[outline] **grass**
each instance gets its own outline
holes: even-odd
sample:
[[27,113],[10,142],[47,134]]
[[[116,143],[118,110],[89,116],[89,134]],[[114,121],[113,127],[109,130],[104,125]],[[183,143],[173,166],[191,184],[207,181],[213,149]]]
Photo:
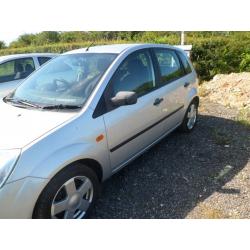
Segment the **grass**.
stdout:
[[250,128],[250,108],[244,108],[246,109],[241,109],[238,114],[236,120],[238,123],[248,128]]

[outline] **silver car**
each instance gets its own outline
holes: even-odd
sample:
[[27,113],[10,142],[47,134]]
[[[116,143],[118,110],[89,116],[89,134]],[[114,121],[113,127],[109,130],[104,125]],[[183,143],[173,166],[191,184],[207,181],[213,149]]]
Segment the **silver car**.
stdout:
[[171,46],[151,44],[127,44],[117,45],[96,46],[72,51],[64,54],[50,61],[30,76],[12,93],[3,99],[0,104],[1,121],[0,130],[0,218],[82,218],[87,216],[100,192],[101,183],[125,166],[172,131],[178,128],[186,132],[192,131],[196,123],[199,101],[197,90],[197,77],[194,69],[184,51]]
[[19,54],[4,56],[0,56],[0,98],[6,95],[16,88],[20,82],[37,69],[43,64],[49,60],[57,56],[57,54],[45,53],[32,53],[28,54]]

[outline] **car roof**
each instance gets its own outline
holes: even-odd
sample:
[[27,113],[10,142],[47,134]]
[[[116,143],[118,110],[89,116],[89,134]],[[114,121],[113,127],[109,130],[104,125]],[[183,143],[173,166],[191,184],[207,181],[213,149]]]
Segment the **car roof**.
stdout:
[[59,54],[53,53],[28,53],[26,54],[14,54],[10,55],[0,56],[0,63],[5,61],[13,59],[24,58],[38,56],[42,56],[46,57],[46,56],[50,57],[54,57],[58,55]]
[[74,50],[64,53],[64,54],[68,54],[87,53],[112,53],[119,54],[127,50],[135,48],[135,49],[139,49],[155,47],[171,48],[173,49],[180,50],[180,49],[173,46],[162,44],[113,44],[111,45],[90,46],[87,52],[86,49],[87,48],[83,48]]

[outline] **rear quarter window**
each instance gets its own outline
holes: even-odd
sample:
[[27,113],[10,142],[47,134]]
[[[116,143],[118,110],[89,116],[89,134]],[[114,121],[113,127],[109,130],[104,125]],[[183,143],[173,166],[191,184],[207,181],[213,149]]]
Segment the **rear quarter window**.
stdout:
[[51,59],[53,58],[50,57],[38,57],[38,61],[40,66],[42,65]]
[[192,72],[192,69],[189,63],[187,58],[186,57],[182,52],[176,51],[176,52],[180,58],[182,63],[185,70],[185,73],[188,74]]

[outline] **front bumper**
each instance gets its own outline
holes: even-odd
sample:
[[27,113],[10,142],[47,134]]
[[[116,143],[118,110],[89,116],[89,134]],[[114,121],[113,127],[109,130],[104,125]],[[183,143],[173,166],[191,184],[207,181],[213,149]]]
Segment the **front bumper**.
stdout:
[[32,177],[27,177],[20,180],[6,184],[0,189],[0,219],[25,219],[32,218],[33,210],[35,206],[37,200],[41,192],[48,183],[49,179],[45,179]]

